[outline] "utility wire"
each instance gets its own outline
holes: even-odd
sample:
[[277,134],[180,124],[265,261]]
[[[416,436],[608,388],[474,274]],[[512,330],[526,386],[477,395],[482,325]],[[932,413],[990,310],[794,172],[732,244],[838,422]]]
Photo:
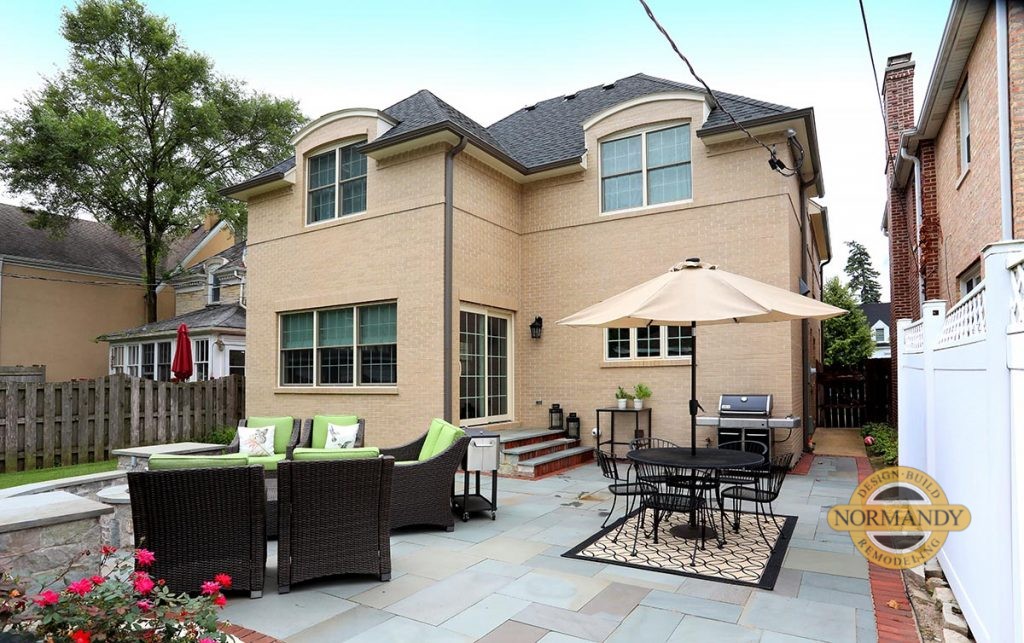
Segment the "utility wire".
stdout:
[[796,169],[790,169],[778,158],[774,145],[770,146],[762,141],[752,133],[730,113],[711,88],[697,73],[689,59],[684,55],[671,36],[658,20],[646,0],[639,0],[649,18],[665,38],[673,50],[687,67],[692,77],[702,85],[718,108],[751,140],[766,150],[770,155],[769,165],[777,172],[785,176],[794,176],[802,165],[804,156],[802,147],[797,143],[800,152]]

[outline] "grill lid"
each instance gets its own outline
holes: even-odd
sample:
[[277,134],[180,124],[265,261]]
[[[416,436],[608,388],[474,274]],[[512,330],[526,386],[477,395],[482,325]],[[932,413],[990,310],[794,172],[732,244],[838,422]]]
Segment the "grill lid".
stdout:
[[722,394],[720,398],[718,411],[721,417],[770,417],[772,410],[772,394]]

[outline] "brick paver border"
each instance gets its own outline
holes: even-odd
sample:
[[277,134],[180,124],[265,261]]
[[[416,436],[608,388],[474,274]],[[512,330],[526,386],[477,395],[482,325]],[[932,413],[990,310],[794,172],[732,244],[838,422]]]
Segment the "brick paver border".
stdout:
[[[903,643],[907,641],[921,641],[919,630],[909,599],[901,570],[887,569],[869,562],[869,579],[875,615],[877,636],[879,643]],[[875,471],[867,457],[856,457],[858,481],[862,481]]]

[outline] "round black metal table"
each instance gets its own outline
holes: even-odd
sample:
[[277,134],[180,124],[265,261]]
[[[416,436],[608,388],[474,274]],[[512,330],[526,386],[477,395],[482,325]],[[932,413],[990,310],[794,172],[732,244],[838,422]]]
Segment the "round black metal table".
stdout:
[[[761,465],[765,460],[764,455],[731,449],[674,447],[672,448],[656,448],[633,450],[627,453],[627,458],[632,461],[651,465],[684,470],[705,470],[739,469]],[[710,527],[707,533],[703,527],[696,525],[696,506],[691,507],[689,524],[674,526],[669,532],[678,537],[691,539],[714,534],[714,528]],[[694,474],[687,477],[691,484],[691,496],[696,497],[697,478]]]

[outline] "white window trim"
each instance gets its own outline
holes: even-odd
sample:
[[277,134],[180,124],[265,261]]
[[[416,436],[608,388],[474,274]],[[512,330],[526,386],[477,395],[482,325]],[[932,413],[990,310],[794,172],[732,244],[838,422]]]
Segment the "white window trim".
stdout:
[[[341,220],[347,220],[366,214],[367,209],[341,216],[341,194],[339,177],[341,168],[340,149],[367,142],[365,137],[354,137],[345,139],[323,148],[307,152],[304,159],[305,167],[303,194],[304,203],[303,214],[305,227],[313,227],[330,223],[336,223]],[[335,152],[335,173],[333,185],[335,189],[335,200],[334,217],[314,222],[309,220],[310,210],[309,196],[310,192],[309,183],[309,164],[312,157],[320,156],[329,152]],[[367,157],[367,174],[361,175],[368,179],[369,169],[369,157]]]
[[[508,355],[507,390],[507,407],[508,411],[506,414],[468,419],[459,419],[460,426],[475,426],[514,421],[515,363],[515,313],[506,310],[462,303],[460,307],[460,312],[482,314],[488,317],[498,317],[506,319],[508,323],[507,349]],[[488,373],[483,377],[484,383],[483,396],[486,404],[488,393]],[[485,330],[485,366],[486,362],[486,328]],[[461,358],[459,364],[459,376],[461,379]],[[457,390],[456,396],[460,397]]]
[[[360,366],[358,351],[358,313],[353,314],[353,383],[349,385],[335,384],[324,385],[319,383],[320,376],[317,351],[318,351],[319,312],[349,308],[354,309],[377,305],[394,304],[396,308],[396,327],[395,346],[399,346],[398,309],[397,300],[382,300],[369,302],[285,311],[277,313],[277,337],[276,341],[277,369],[277,387],[287,389],[313,389],[329,391],[334,390],[365,390],[398,389],[398,381],[390,384],[358,384],[358,370]],[[283,363],[281,359],[281,320],[283,316],[313,312],[313,384],[286,384],[283,380]]]
[[[598,175],[597,187],[599,216],[612,216],[643,211],[670,206],[692,203],[694,199],[695,187],[693,179],[693,125],[691,121],[685,119],[666,123],[660,123],[654,126],[648,125],[619,132],[599,140],[597,146],[597,163],[596,167]],[[689,198],[679,200],[648,205],[647,176],[649,171],[647,167],[647,140],[648,134],[677,127],[682,125],[690,125],[690,146],[691,194]],[[601,152],[603,144],[637,136],[641,137],[641,179],[642,205],[637,207],[604,211],[603,194],[603,179],[601,165]]]
[[608,357],[609,328],[603,329],[603,338],[602,351],[603,361],[607,363],[622,363],[656,361],[663,362],[690,362],[693,355],[668,356],[668,326],[685,326],[687,325],[671,324],[667,325],[660,325],[659,355],[639,357],[637,353],[637,328],[629,328],[629,343],[630,357]]
[[965,174],[969,168],[970,164],[969,156],[970,154],[970,100],[968,87],[966,80],[958,97],[959,148],[960,160],[960,171],[961,175]]

